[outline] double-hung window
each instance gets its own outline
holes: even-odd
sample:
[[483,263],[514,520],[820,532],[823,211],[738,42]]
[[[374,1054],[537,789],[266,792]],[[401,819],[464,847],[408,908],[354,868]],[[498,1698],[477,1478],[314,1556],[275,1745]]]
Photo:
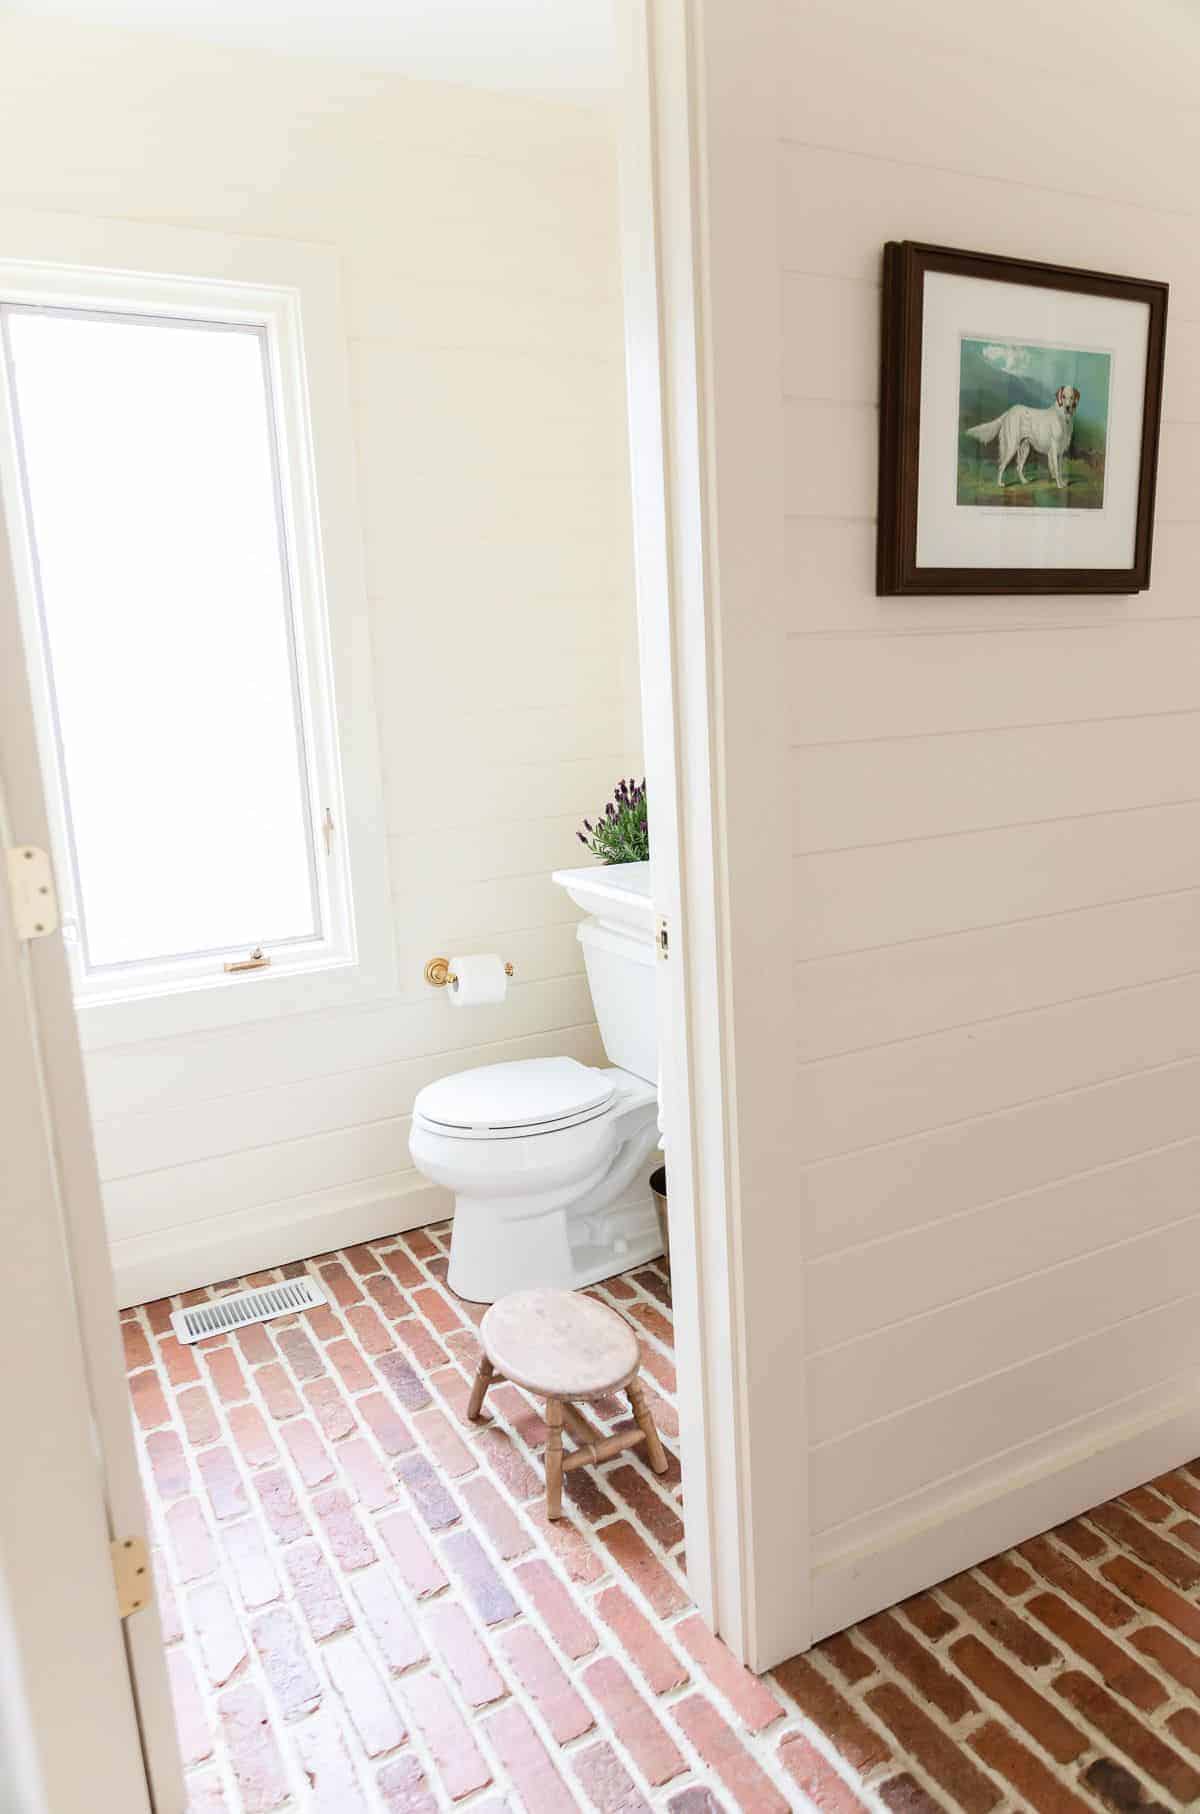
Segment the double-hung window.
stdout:
[[[0,264],[0,476],[24,621],[53,829],[60,909],[81,1010],[217,992],[201,1019],[245,1018],[285,979],[288,1005],[320,1005],[321,993],[297,994],[297,980],[353,976],[360,968],[353,857],[336,696],[335,655],[354,639],[353,625],[332,623],[326,558],[308,380],[313,354],[302,336],[300,298],[295,288],[254,289],[208,279],[139,279],[109,273]],[[110,1027],[137,1034],[130,1017],[108,1016]],[[354,524],[337,526],[348,547]]]

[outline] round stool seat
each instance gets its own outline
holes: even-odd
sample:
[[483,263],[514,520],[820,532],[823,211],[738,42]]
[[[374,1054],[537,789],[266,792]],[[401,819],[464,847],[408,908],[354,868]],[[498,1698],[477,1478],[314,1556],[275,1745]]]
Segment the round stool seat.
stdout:
[[535,1289],[512,1293],[494,1303],[484,1316],[479,1330],[482,1346],[494,1369],[516,1384],[541,1396],[572,1400],[595,1398],[624,1385],[637,1372],[640,1362],[639,1342],[632,1328],[617,1311],[591,1298],[563,1290]]

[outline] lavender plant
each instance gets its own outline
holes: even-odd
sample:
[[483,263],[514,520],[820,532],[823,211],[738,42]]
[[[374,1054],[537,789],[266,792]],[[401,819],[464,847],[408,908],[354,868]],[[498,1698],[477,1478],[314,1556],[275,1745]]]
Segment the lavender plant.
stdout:
[[606,864],[646,861],[649,855],[646,782],[622,779],[594,825],[585,819],[577,837],[592,853]]

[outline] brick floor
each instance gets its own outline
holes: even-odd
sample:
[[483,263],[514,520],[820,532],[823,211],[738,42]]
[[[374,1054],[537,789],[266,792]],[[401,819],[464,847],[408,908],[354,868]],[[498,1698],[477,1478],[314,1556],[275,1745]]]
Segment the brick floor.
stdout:
[[[631,1453],[567,1477],[568,1522],[550,1526],[543,1512],[539,1410],[511,1385],[492,1390],[488,1425],[464,1423],[478,1314],[446,1291],[447,1224],[281,1269],[314,1274],[329,1288],[330,1306],[181,1349],[171,1340],[163,1302],[124,1313],[122,1322],[192,1814],[263,1814],[280,1807],[334,1814],[426,1814],[429,1810],[707,1814],[778,1810],[1071,1814],[1184,1808],[1200,1803],[1200,1464],[1183,1469],[851,1629],[756,1681],[704,1627],[688,1599],[683,1554],[669,1287],[661,1267],[645,1267],[598,1290],[639,1326],[651,1399],[673,1463],[661,1482]],[[189,1302],[281,1276],[269,1272],[186,1295]],[[595,1413],[609,1430],[629,1416],[615,1399]]]

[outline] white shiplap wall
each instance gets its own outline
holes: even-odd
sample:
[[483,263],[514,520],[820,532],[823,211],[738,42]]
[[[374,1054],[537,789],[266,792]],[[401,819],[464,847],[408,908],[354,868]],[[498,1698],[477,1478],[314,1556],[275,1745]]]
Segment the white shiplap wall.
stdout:
[[[574,933],[577,915],[548,874],[582,855],[574,827],[636,763],[639,743],[613,144],[609,119],[584,109],[402,80],[338,65],[199,46],[164,37],[12,18],[0,21],[0,198],[8,204],[328,243],[342,262],[401,985],[400,995],[377,1004],[92,1053],[88,1065],[105,1199],[124,1302],[431,1218],[444,1204],[409,1168],[408,1115],[416,1088],[468,1064],[564,1051],[594,1062],[601,1054]],[[419,981],[426,956],[461,948],[503,950],[519,977],[504,1008],[457,1013]]]
[[[1200,36],[1174,8],[1147,13],[1105,0],[1082,13],[1019,3],[1003,15],[926,0],[898,9],[873,0],[816,0],[784,10],[783,99],[778,160],[784,358],[792,812],[796,873],[797,1091],[801,1192],[810,1223],[806,1300],[816,1636],[1127,1484],[1197,1438],[1200,1292],[1200,250],[1195,185]],[[910,238],[1167,279],[1172,288],[1154,586],[1139,598],[877,600],[873,582],[880,253],[886,239]]]

